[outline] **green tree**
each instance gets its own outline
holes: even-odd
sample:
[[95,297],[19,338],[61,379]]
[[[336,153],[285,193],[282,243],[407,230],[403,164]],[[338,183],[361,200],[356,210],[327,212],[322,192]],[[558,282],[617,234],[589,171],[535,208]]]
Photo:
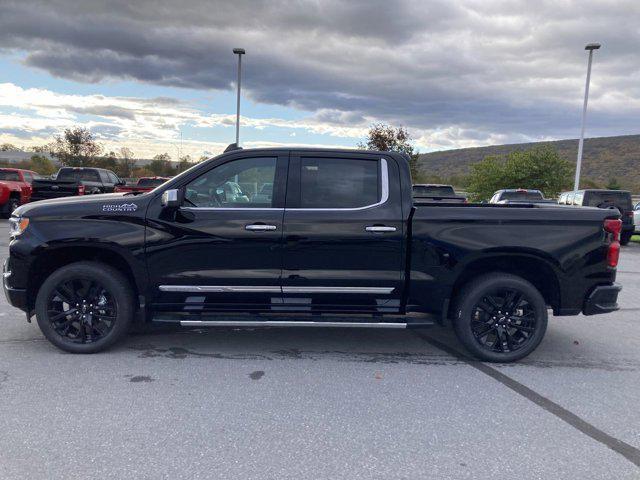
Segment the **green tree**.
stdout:
[[606,189],[613,190],[620,190],[622,187],[616,178],[610,178],[606,186]]
[[66,128],[61,135],[57,135],[54,141],[50,146],[51,154],[56,157],[63,166],[93,166],[96,157],[100,155],[102,151],[102,146],[96,142],[94,135],[87,129],[82,127]]
[[116,156],[115,152],[111,151],[106,155],[101,157],[94,158],[93,165],[97,167],[107,169],[115,172],[119,166],[118,162],[118,158]]
[[118,167],[116,172],[119,176],[123,178],[127,178],[132,177],[132,173],[135,167],[135,160],[134,153],[130,149],[126,147],[121,147],[118,153],[119,158]]
[[154,156],[152,160],[146,168],[150,171],[156,176],[171,176],[175,174],[172,169],[170,161],[172,159],[168,153],[158,154],[159,155]]
[[358,144],[358,148],[362,149],[386,151],[393,151],[403,153],[409,156],[409,161],[412,177],[414,181],[419,177],[418,164],[419,153],[415,152],[411,143],[412,139],[408,130],[401,126],[397,128],[381,123],[371,125],[365,141]]
[[471,172],[468,178],[467,190],[470,194],[471,201],[480,201],[490,198],[496,190],[508,188],[516,188],[539,189],[548,197],[554,197],[570,185],[573,171],[573,165],[559,156],[557,151],[549,147],[541,147],[530,150],[513,152],[504,157],[490,156],[471,166]]
[[179,158],[179,161],[176,173],[180,173],[186,170],[195,164],[193,163],[191,158],[190,155],[186,155]]
[[0,151],[9,151],[22,150],[13,144],[9,143],[4,143],[0,145]]
[[49,176],[57,171],[56,167],[50,159],[43,155],[37,154],[33,154],[30,159],[30,169],[35,171],[40,174],[45,176]]

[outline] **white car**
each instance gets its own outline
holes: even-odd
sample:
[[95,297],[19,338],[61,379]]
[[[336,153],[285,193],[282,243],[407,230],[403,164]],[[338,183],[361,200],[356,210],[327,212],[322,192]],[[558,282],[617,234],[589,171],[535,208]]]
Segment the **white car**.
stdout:
[[635,233],[640,233],[640,202],[634,206],[633,213],[633,220],[635,228]]

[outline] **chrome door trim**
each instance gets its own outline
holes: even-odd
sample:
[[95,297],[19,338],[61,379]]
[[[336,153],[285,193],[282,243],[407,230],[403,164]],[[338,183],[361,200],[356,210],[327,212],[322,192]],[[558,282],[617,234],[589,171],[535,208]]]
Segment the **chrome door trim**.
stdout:
[[277,286],[204,286],[182,285],[160,285],[159,287],[160,291],[167,292],[180,292],[191,293],[195,292],[214,293],[248,293],[252,292],[257,293],[281,293],[281,287]]
[[394,287],[328,287],[319,286],[315,287],[297,286],[282,286],[283,293],[334,293],[357,294],[389,294],[393,292]]
[[377,207],[386,203],[389,197],[389,177],[387,160],[383,158],[380,159],[381,171],[381,199],[376,203],[361,207],[349,208],[287,208],[286,211],[358,211]]
[[383,295],[390,294],[394,291],[394,287],[328,287],[319,286],[315,287],[309,286],[287,286],[283,287],[275,286],[215,286],[203,285],[199,286],[195,285],[160,285],[159,290],[165,292],[177,292],[192,293],[196,292],[207,293],[288,293],[292,294],[303,293],[333,293],[356,294],[378,294]]
[[190,326],[194,327],[203,326],[213,327],[217,326],[238,327],[310,327],[353,328],[407,328],[407,323],[377,322],[334,322],[312,321],[213,321],[184,320],[180,322],[181,326]]

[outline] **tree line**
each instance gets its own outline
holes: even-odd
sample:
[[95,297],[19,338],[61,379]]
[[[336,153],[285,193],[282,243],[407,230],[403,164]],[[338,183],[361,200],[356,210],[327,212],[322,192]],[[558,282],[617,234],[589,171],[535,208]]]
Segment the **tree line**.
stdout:
[[[55,158],[60,166],[105,168],[113,171],[121,178],[136,178],[146,176],[173,176],[189,168],[195,163],[208,158],[203,156],[195,162],[189,155],[179,156],[177,163],[171,162],[172,158],[168,153],[157,154],[147,165],[137,165],[134,154],[130,148],[123,147],[116,151],[105,152],[103,145],[99,143],[93,133],[88,129],[82,127],[66,128],[62,133],[55,136],[51,143],[33,148],[33,155],[29,159],[14,163],[2,162],[2,166],[29,169],[45,176],[51,175],[57,171],[57,166],[45,155],[46,153]],[[22,150],[11,144],[6,143],[0,146],[0,151],[17,150]]]
[[[470,200],[479,201],[488,200],[497,190],[511,188],[539,189],[547,198],[555,198],[563,191],[572,190],[575,165],[563,158],[558,151],[549,146],[545,146],[527,150],[515,151],[505,155],[493,155],[485,157],[482,161],[472,164],[470,175],[444,179],[431,175],[422,170],[418,160],[419,155],[411,145],[412,138],[404,127],[395,128],[384,124],[374,124],[370,128],[365,142],[358,144],[358,148],[407,153],[414,183],[450,183],[457,187],[462,187],[469,195]],[[612,177],[606,185],[600,185],[588,179],[581,179],[581,188],[594,188],[621,189],[620,183]]]

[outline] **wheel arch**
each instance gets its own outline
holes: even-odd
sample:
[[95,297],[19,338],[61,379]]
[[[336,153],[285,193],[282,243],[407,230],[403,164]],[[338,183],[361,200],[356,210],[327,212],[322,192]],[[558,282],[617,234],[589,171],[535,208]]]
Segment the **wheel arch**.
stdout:
[[[30,303],[29,307],[33,308],[38,290],[46,278],[59,268],[72,263],[83,261],[92,261],[108,265],[122,273],[129,281],[134,291],[134,298],[138,299],[140,295],[144,295],[144,282],[140,272],[135,272],[125,254],[107,246],[99,245],[75,245],[73,246],[64,246],[53,248],[48,248],[39,255],[30,266],[27,287],[27,297]],[[136,301],[136,308],[141,307]]]
[[487,273],[498,272],[506,273],[518,276],[528,281],[538,289],[547,304],[555,311],[560,308],[561,302],[560,284],[556,268],[547,260],[539,256],[527,254],[496,253],[491,255],[473,260],[463,266],[452,287],[449,308],[449,318],[451,318],[452,311],[455,306],[457,293],[471,280]]

